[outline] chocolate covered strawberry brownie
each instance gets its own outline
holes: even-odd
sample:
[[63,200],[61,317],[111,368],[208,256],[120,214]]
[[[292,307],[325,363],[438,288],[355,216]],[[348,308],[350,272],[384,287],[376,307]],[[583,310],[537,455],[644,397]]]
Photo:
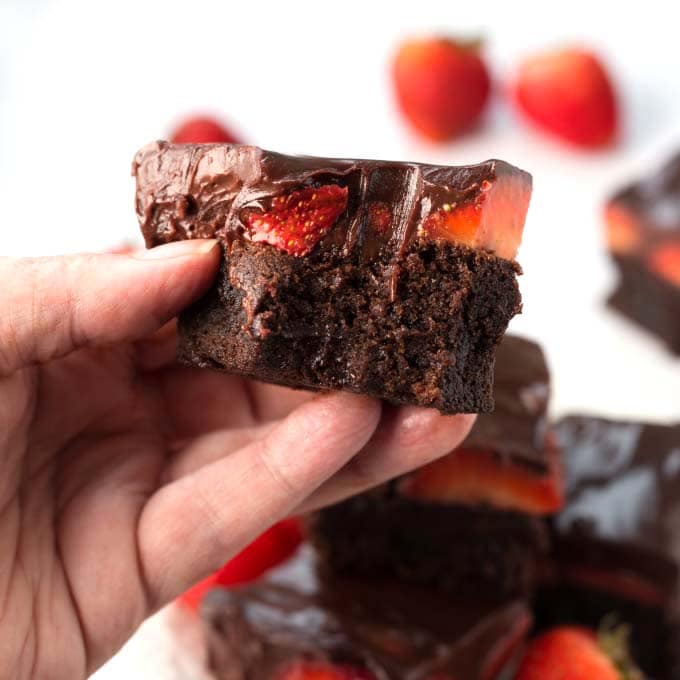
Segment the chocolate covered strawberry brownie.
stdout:
[[603,620],[630,625],[632,656],[649,677],[670,680],[680,679],[680,425],[666,425],[606,419],[587,416],[572,416],[559,421],[556,430],[563,452],[566,482],[566,506],[552,521],[552,547],[550,560],[543,574],[542,585],[536,597],[536,608],[540,625],[547,626],[563,623],[598,627]]
[[656,173],[619,191],[608,203],[605,212],[607,245],[619,272],[619,284],[609,301],[610,305],[659,337],[672,352],[680,355],[680,153],[671,159]]
[[391,162],[286,156],[249,146],[219,144],[179,145],[158,142],[141,149],[135,160],[137,214],[148,247],[185,238],[218,238],[224,246],[224,260],[219,278],[209,294],[179,317],[179,355],[185,362],[295,387],[318,389],[345,389],[378,397],[393,403],[434,407],[445,413],[490,411],[493,407],[492,380],[495,351],[509,321],[521,308],[516,276],[521,270],[515,261],[531,192],[530,175],[501,161],[454,167]]
[[356,577],[381,574],[399,578],[405,582],[430,585],[452,594],[467,593],[497,601],[529,593],[535,584],[537,559],[548,547],[543,517],[560,509],[563,499],[559,453],[547,422],[549,375],[544,355],[537,343],[507,335],[500,344],[495,371],[495,413],[480,416],[467,439],[458,449],[431,464],[379,488],[318,512],[310,521],[310,531],[329,571]]

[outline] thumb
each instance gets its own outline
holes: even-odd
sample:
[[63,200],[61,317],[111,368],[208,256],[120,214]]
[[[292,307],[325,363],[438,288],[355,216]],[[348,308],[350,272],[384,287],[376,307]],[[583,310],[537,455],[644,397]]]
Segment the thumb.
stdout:
[[0,376],[9,374],[30,364],[47,361],[87,345],[99,345],[139,339],[153,332],[203,293],[214,279],[220,258],[220,248],[214,239],[170,243],[141,253],[129,255],[96,254],[24,259],[0,258],[0,288],[3,292],[4,303],[0,321]]

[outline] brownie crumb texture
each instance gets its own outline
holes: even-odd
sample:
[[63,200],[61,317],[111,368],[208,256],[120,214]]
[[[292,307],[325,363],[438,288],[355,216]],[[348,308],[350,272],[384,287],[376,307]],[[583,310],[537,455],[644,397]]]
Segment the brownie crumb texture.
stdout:
[[226,247],[227,254],[218,281],[208,294],[180,316],[179,356],[185,363],[223,370],[266,381],[299,388],[348,390],[380,398],[395,404],[413,404],[438,408],[442,413],[487,412],[493,409],[492,385],[495,350],[511,318],[521,309],[520,296],[515,276],[520,272],[518,264],[468,247],[438,242],[412,245],[398,262],[379,260],[368,262],[353,261],[325,248],[305,258],[294,258],[276,250],[237,240]]

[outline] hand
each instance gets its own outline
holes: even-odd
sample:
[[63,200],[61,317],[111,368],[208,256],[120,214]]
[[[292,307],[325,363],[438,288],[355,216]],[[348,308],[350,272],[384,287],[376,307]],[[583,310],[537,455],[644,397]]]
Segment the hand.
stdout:
[[72,680],[86,677],[114,653],[146,617],[227,560],[269,525],[289,514],[305,511],[361,490],[446,453],[464,438],[473,419],[467,416],[444,417],[431,410],[381,407],[379,401],[340,392],[317,396],[175,364],[175,329],[170,319],[207,289],[217,272],[220,254],[215,241],[191,241],[166,245],[140,255],[94,255],[22,260],[0,258],[0,287],[3,301],[0,321],[0,678]]

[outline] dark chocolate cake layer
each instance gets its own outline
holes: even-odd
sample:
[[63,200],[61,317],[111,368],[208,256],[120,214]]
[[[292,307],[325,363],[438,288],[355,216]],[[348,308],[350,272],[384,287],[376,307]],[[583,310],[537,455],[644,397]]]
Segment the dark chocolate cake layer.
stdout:
[[672,353],[680,354],[680,288],[648,268],[639,258],[628,256],[614,256],[614,260],[618,268],[620,276],[618,286],[609,299],[609,305],[639,324],[658,337]]
[[226,258],[214,289],[180,318],[180,356],[187,362],[295,387],[351,390],[399,403],[436,407],[446,413],[491,411],[494,352],[509,321],[521,308],[515,275],[521,271],[513,259],[519,241],[530,194],[530,176],[498,160],[460,168],[377,161],[354,161],[284,156],[252,147],[221,145],[169,145],[161,142],[143,149],[136,158],[137,213],[148,246],[184,238],[220,238]]
[[429,590],[406,587],[399,583],[372,580],[319,582],[313,570],[310,552],[303,551],[295,561],[273,572],[264,582],[233,590],[213,590],[205,599],[201,613],[207,630],[211,668],[220,680],[283,680],[293,668],[297,680],[304,680],[305,669],[327,669],[323,677],[354,678],[365,680],[428,680],[434,677],[454,677],[458,680],[493,680],[507,667],[518,650],[530,625],[531,618],[525,603],[518,601],[495,607],[451,601]]
[[546,581],[536,597],[539,623],[544,626],[567,622],[594,625],[611,615],[631,626],[633,654],[642,669],[656,678],[680,678],[680,637],[678,633],[680,558],[680,427],[616,421],[587,417],[569,417],[558,423],[556,430],[562,447],[566,478],[567,502],[565,508],[552,522],[553,545],[551,563],[544,575]]
[[324,568],[330,572],[357,577],[395,577],[405,583],[426,585],[455,596],[461,593],[494,601],[501,601],[530,593],[535,584],[537,555],[547,550],[547,539],[542,522],[537,518],[515,512],[505,512],[482,506],[427,503],[401,496],[392,484],[350,499],[321,511],[310,519],[310,533],[322,557]]

